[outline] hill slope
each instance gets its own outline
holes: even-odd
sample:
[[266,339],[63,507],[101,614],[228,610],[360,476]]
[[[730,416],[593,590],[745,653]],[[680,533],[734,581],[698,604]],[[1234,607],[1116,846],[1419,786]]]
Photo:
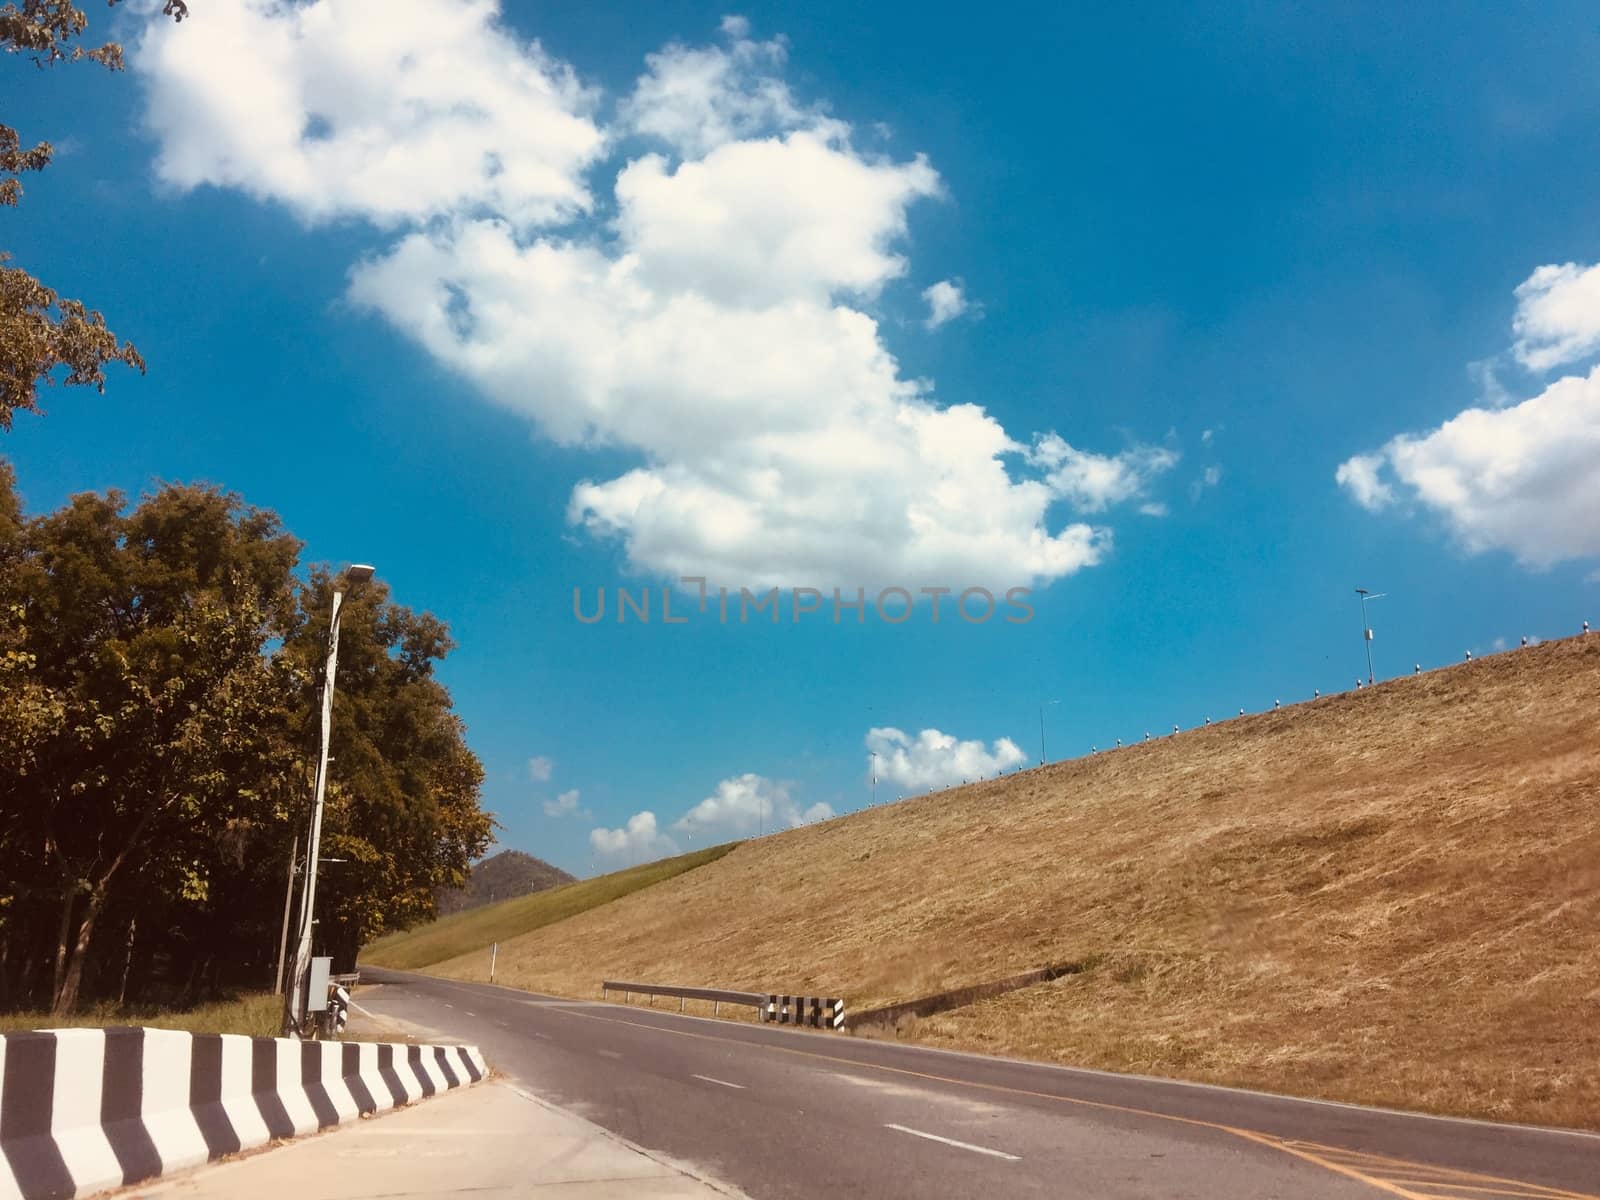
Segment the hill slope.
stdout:
[[439,916],[443,917],[501,900],[533,893],[575,881],[576,877],[542,860],[517,850],[506,850],[481,861],[473,866],[466,886],[458,889],[441,889],[436,895],[436,905]]
[[[846,995],[853,1010],[1058,962],[1081,961],[1084,972],[916,1023],[909,1036],[1003,1053],[1361,1101],[1551,1123],[1600,1126],[1600,648],[1593,635],[1511,653],[869,811],[749,843],[704,868],[500,946],[500,979],[545,991],[589,996],[602,976]],[[475,957],[440,964],[440,973],[481,978],[482,962]]]
[[417,968],[459,956],[486,972],[488,947],[608,904],[714,861],[734,848],[730,843],[530,894],[469,909],[404,932],[383,937],[361,950],[360,963],[405,970]]

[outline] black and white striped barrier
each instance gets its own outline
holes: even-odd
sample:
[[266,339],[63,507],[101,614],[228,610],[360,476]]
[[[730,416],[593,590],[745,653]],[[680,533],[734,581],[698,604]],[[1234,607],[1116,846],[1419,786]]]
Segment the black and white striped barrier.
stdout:
[[843,1028],[845,1017],[845,1005],[843,999],[769,994],[766,1005],[762,1011],[762,1020],[766,1022],[791,1023],[830,1028],[836,1030]]
[[46,1031],[0,1035],[0,1200],[60,1200],[145,1180],[273,1141],[308,1133],[478,1081],[488,1069],[477,1047],[288,1040],[139,1028]]

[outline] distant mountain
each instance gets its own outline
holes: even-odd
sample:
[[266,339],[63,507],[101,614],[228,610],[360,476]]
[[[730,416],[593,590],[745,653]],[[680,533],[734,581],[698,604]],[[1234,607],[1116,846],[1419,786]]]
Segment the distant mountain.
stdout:
[[576,880],[574,876],[535,857],[517,850],[505,850],[473,865],[466,887],[459,889],[440,889],[435,896],[438,915],[442,917],[497,901],[550,889]]

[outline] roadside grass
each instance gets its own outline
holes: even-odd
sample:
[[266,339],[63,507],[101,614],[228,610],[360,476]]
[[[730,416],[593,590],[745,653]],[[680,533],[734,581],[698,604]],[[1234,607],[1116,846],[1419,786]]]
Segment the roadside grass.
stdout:
[[[570,918],[716,861],[731,851],[736,843],[729,843],[461,912],[417,928],[379,939],[361,951],[360,963],[396,969],[417,969],[465,954],[486,951],[493,942],[505,943],[515,937]],[[481,954],[484,970],[487,975],[487,955]]]
[[280,1031],[284,1003],[280,995],[272,993],[252,993],[231,1000],[221,1001],[183,1010],[136,1006],[123,1008],[112,1004],[103,1004],[67,1017],[54,1017],[47,1013],[22,1013],[0,1014],[0,1032],[6,1033],[42,1029],[81,1028],[102,1028],[116,1026],[143,1026],[199,1033],[229,1033],[260,1037],[275,1037]]
[[[592,998],[601,979],[843,996],[852,1012],[1072,960],[1090,964],[1083,972],[903,1025],[904,1039],[1061,1063],[1462,1115],[1600,1129],[1600,792],[1600,635],[1534,646],[857,813],[743,844],[718,862],[513,940],[500,937],[498,980],[545,993]],[[487,956],[475,953],[432,968],[447,977],[483,979]]]

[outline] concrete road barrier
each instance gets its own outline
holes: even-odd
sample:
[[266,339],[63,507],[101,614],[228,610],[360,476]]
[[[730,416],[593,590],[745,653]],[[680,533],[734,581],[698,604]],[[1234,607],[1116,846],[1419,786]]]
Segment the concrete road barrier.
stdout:
[[343,1042],[312,1042],[139,1028],[57,1030],[0,1035],[0,1200],[60,1200],[145,1180],[280,1139],[308,1133],[483,1079],[488,1069],[477,1047]]

